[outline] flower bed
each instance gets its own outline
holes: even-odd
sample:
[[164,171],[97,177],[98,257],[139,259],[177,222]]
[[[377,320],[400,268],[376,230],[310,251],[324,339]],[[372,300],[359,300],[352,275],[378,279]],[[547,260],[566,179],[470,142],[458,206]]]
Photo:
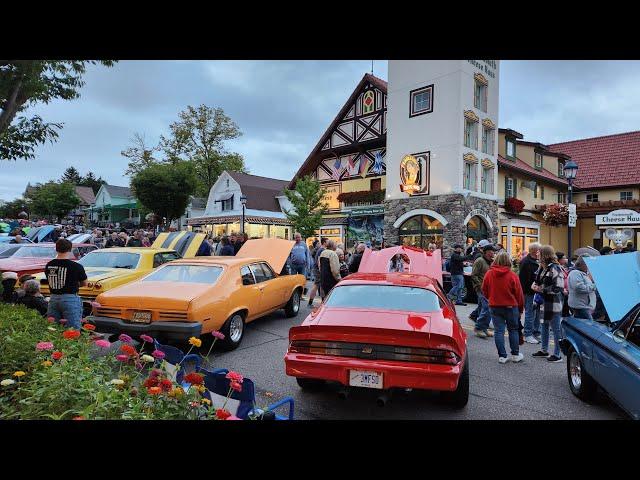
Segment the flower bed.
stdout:
[[[133,346],[131,337],[120,335],[121,346],[114,351],[114,344],[106,340],[98,340],[91,334],[91,325],[85,324],[82,331],[68,330],[39,316],[35,311],[0,303],[0,419],[238,419],[225,409],[215,410],[203,395],[206,390],[201,373],[187,374],[184,379],[192,385],[187,391],[170,379],[162,351],[154,350],[151,355],[143,353],[144,346],[152,345],[153,339],[144,335],[139,349]],[[229,372],[228,377],[232,381],[227,400],[234,390],[241,390],[243,377],[235,372]],[[193,338],[191,342],[191,350],[201,347],[201,340]],[[212,346],[221,334],[215,332]]]

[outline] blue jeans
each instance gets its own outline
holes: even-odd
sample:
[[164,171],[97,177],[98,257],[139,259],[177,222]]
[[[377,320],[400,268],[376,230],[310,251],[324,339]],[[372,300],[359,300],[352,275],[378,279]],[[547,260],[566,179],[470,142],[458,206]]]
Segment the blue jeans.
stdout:
[[52,294],[50,298],[47,312],[47,316],[53,317],[58,323],[62,318],[67,320],[66,326],[79,330],[81,327],[82,312],[83,314],[82,299],[76,294]]
[[552,319],[548,321],[542,320],[540,324],[541,326],[541,341],[542,345],[541,350],[544,352],[548,352],[549,342],[549,326],[551,325],[553,331],[554,341],[554,356],[561,357],[560,341],[561,337],[560,326],[562,312],[553,313]]
[[524,332],[524,336],[526,337],[540,334],[539,306],[533,302],[534,294],[526,294],[525,297],[525,311]]
[[485,331],[488,329],[491,322],[491,313],[489,308],[488,301],[481,292],[477,292],[478,299],[478,303],[480,311],[476,323],[476,329]]
[[508,331],[509,342],[512,355],[519,355],[519,311],[517,307],[490,307],[491,317],[494,323],[495,332],[494,339],[500,357],[507,357],[507,353],[505,347],[504,332],[505,334],[505,326]]
[[297,274],[306,275],[306,265],[302,264],[291,264],[291,274]]
[[573,317],[576,318],[584,319],[593,320],[590,309],[573,309]]
[[457,274],[455,275],[451,275],[451,279],[452,287],[450,291],[448,296],[453,299],[454,299],[457,304],[462,302],[461,294],[464,287],[464,276],[461,274]]

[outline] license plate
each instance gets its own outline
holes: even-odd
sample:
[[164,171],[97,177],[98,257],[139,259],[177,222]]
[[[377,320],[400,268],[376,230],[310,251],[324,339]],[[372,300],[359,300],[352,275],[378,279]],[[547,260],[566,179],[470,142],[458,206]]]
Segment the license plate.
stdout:
[[350,370],[349,386],[353,386],[378,389],[383,389],[383,374],[381,373],[368,371]]
[[137,311],[133,313],[133,315],[131,321],[137,323],[150,323],[151,321],[151,312],[145,311]]

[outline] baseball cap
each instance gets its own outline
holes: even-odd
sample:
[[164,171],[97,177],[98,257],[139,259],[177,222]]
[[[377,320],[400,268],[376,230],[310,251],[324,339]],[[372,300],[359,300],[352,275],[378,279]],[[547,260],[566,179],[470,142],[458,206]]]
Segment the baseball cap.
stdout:
[[18,280],[18,276],[16,272],[3,272],[2,275],[2,280],[12,279],[14,280]]
[[484,248],[488,246],[492,246],[491,242],[485,239],[483,239],[478,243],[478,247],[480,248]]

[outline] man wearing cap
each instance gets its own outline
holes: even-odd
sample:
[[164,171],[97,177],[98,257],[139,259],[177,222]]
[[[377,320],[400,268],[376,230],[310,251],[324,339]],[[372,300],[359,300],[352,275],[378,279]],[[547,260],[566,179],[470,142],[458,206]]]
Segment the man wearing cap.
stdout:
[[464,261],[470,260],[468,256],[463,256],[463,246],[459,244],[453,245],[454,252],[451,256],[449,262],[449,270],[451,274],[451,279],[452,287],[448,294],[449,298],[455,301],[456,305],[466,306],[466,303],[463,302],[461,296],[464,286]]
[[474,331],[478,337],[484,338],[493,336],[493,333],[488,330],[491,322],[490,312],[487,298],[483,294],[481,289],[484,278],[492,263],[495,253],[495,248],[488,240],[482,240],[477,246],[482,249],[482,256],[476,259],[473,265],[471,281],[478,298],[479,313]]

